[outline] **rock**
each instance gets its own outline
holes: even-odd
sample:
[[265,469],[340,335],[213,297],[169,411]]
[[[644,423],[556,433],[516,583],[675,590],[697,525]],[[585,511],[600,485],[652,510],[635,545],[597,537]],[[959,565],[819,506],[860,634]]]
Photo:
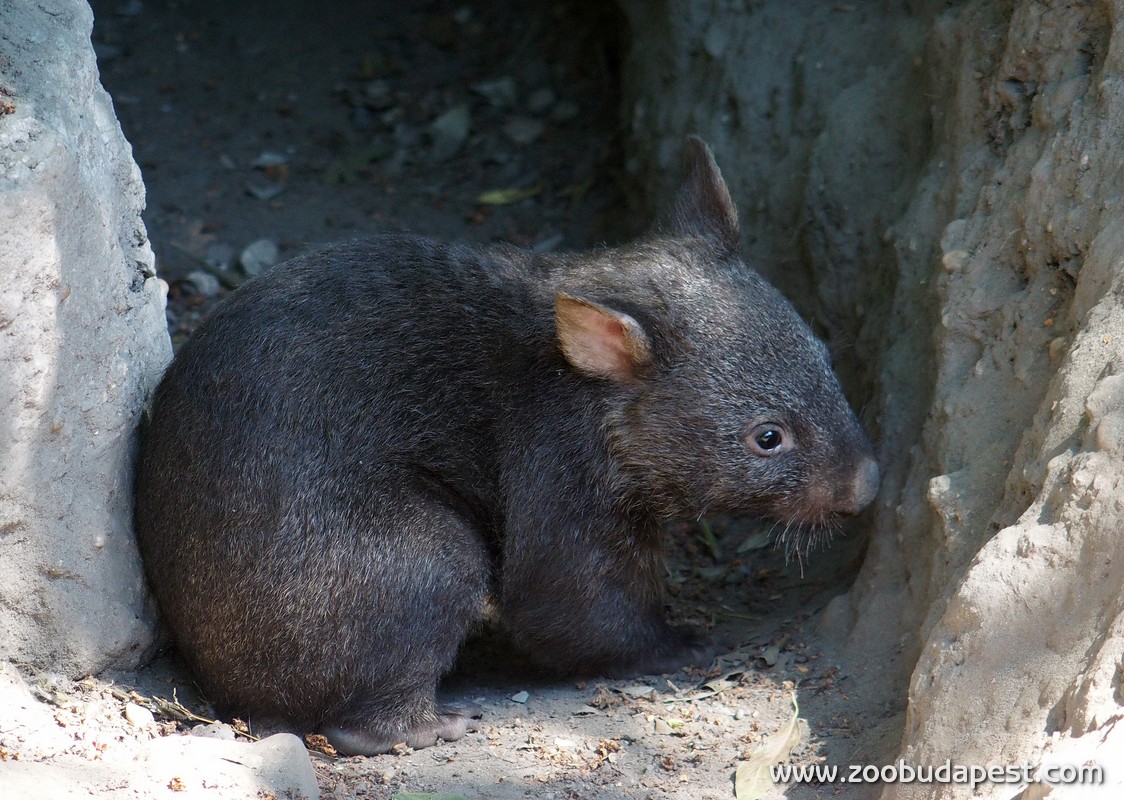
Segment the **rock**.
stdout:
[[205,257],[205,261],[212,266],[222,270],[228,270],[233,263],[235,256],[235,251],[234,247],[227,243],[214,243],[207,246]]
[[[849,696],[868,695],[904,713],[899,756],[910,764],[1035,764],[1082,747],[1073,762],[1118,763],[1113,723],[1121,716],[1120,655],[1124,645],[1124,390],[1117,376],[1124,333],[1124,232],[1118,210],[1124,154],[1111,133],[1124,125],[1124,33],[1117,4],[1107,14],[1079,5],[1042,17],[1035,2],[924,4],[868,16],[852,4],[786,12],[783,2],[725,5],[673,0],[658,12],[642,0],[621,0],[633,33],[624,76],[624,103],[629,112],[628,170],[653,198],[663,193],[689,131],[710,141],[741,209],[745,255],[845,343],[836,367],[857,400],[876,408],[884,486],[867,523],[872,532],[864,563],[848,594],[830,603],[819,627],[851,678]],[[1015,786],[895,784],[882,788],[882,799],[1011,797]],[[1105,56],[1081,65],[1063,55],[1083,48]],[[1069,797],[1076,787],[1057,787],[1049,795]]]
[[221,284],[217,277],[211,273],[204,270],[194,270],[186,275],[185,280],[196,293],[204,297],[215,297],[219,295],[221,291]]
[[513,106],[516,100],[517,92],[515,81],[509,76],[504,76],[496,79],[477,82],[471,86],[472,90],[486,99],[493,106],[501,109]]
[[549,88],[544,87],[536,90],[529,95],[526,102],[527,109],[532,113],[539,114],[545,112],[553,106],[556,100],[556,94]]
[[279,183],[262,184],[254,183],[246,186],[247,193],[259,200],[265,201],[272,200],[284,192],[285,186]]
[[264,150],[251,162],[251,166],[258,169],[267,169],[288,164],[288,157],[284,154],[276,151],[268,150]]
[[[42,674],[31,688],[15,668],[0,661],[0,704],[5,716],[0,731],[0,797],[42,800],[70,800],[77,797],[128,797],[143,800],[181,796],[227,799],[270,797],[315,800],[319,795],[315,774],[308,754],[300,740],[291,734],[279,734],[255,743],[235,741],[229,725],[197,726],[215,729],[213,737],[183,736],[152,737],[152,714],[135,703],[126,703],[125,716],[129,724],[109,728],[117,703],[85,702],[60,692],[77,688],[68,681]],[[37,699],[32,692],[53,693],[52,698]]]
[[385,80],[371,80],[363,86],[363,95],[365,104],[370,108],[376,110],[384,110],[390,107],[393,103],[394,98],[389,83]]
[[212,738],[230,741],[235,741],[237,737],[235,730],[229,725],[219,722],[211,722],[213,723],[200,724],[193,727],[190,732],[190,735],[206,738]]
[[430,133],[433,144],[432,157],[439,161],[448,159],[459,151],[468,137],[470,126],[470,117],[467,105],[462,104],[454,107],[436,118],[430,126]]
[[141,215],[145,191],[107,94],[100,86],[90,38],[92,17],[89,5],[78,0],[47,0],[4,7],[0,83],[13,108],[0,116],[0,360],[4,365],[0,389],[0,498],[0,658],[80,677],[109,666],[132,667],[143,661],[154,638],[143,573],[130,528],[131,465],[134,436],[144,399],[171,355],[160,285]]
[[526,691],[519,691],[510,697],[510,700],[516,703],[523,704],[527,703],[529,699],[529,693]]
[[155,723],[155,719],[153,713],[148,709],[133,703],[126,703],[124,711],[124,715],[127,721],[135,727],[142,728],[147,728],[152,727]]
[[252,242],[244,248],[239,256],[239,262],[244,272],[249,276],[258,275],[278,262],[280,258],[279,248],[277,242],[268,238],[261,238]]
[[226,797],[256,797],[266,793],[295,800],[315,800],[320,796],[315,774],[308,754],[299,738],[287,733],[274,735],[257,742],[225,741],[220,739],[191,736],[170,736],[154,740],[150,745],[146,770],[149,780],[157,786],[179,785],[186,791],[198,791],[205,788],[210,792]]
[[545,127],[541,121],[525,117],[515,117],[504,125],[503,131],[508,138],[517,145],[527,145],[539,138]]
[[557,103],[551,111],[550,115],[552,119],[560,122],[564,122],[574,118],[580,113],[580,108],[577,104],[566,100],[564,100]]

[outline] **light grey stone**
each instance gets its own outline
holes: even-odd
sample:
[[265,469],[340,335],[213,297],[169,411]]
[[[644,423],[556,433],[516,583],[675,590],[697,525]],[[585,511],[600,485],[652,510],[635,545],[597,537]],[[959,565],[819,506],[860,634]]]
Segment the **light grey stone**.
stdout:
[[195,270],[188,273],[185,280],[189,283],[196,293],[205,297],[216,297],[221,291],[221,284],[217,277],[213,274],[204,270]]
[[164,296],[140,214],[145,191],[107,94],[100,86],[90,36],[92,17],[89,6],[76,0],[47,0],[5,5],[0,13],[0,86],[12,112],[0,115],[0,363],[0,607],[0,658],[74,675],[141,663],[153,640],[153,626],[142,570],[130,528],[132,454],[141,406],[172,352],[164,321]]
[[450,109],[439,116],[430,124],[430,133],[433,143],[433,158],[439,161],[448,159],[459,151],[468,137],[471,123],[468,105],[461,104]]
[[244,271],[249,275],[258,275],[278,262],[280,258],[280,252],[277,242],[268,238],[261,238],[252,242],[243,249],[239,257],[239,261]]

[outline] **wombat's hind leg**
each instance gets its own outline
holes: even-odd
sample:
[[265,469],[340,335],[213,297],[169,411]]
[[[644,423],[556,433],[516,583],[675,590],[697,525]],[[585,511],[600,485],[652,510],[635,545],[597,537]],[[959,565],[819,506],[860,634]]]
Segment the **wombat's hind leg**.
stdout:
[[336,750],[346,755],[373,755],[389,751],[402,742],[415,750],[435,745],[440,740],[451,742],[462,738],[466,732],[477,730],[477,723],[471,718],[480,716],[480,708],[474,704],[452,704],[434,707],[430,703],[428,708],[415,715],[411,721],[403,720],[396,724],[383,720],[372,720],[367,724],[345,724],[325,727],[322,731]]

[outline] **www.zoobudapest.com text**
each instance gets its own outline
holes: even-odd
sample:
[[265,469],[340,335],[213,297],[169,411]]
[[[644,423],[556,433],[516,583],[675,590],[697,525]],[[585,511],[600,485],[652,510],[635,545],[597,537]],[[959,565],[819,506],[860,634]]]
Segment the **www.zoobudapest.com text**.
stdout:
[[1101,785],[1104,781],[1103,767],[1094,763],[1078,766],[1064,765],[1048,765],[1041,767],[1028,765],[988,766],[952,764],[950,760],[938,765],[912,766],[899,759],[897,763],[883,766],[871,765],[851,765],[844,767],[823,764],[801,765],[777,764],[772,767],[772,778],[775,783],[804,783],[827,784],[858,783],[914,783],[965,784],[973,789],[984,783],[1010,784],[1029,783]]

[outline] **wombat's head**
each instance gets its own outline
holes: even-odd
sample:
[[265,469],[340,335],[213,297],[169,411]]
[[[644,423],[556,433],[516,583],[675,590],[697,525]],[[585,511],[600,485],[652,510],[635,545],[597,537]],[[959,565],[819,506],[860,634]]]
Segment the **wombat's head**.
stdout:
[[785,298],[738,258],[738,215],[707,145],[692,136],[687,146],[687,175],[663,232],[633,247],[609,252],[586,276],[585,284],[555,296],[558,341],[566,358],[579,372],[610,382],[618,399],[610,424],[614,452],[628,478],[639,484],[665,516],[700,515],[712,511],[746,510],[800,527],[831,527],[839,516],[858,513],[874,498],[879,477],[872,450],[831,369],[828,352]]

